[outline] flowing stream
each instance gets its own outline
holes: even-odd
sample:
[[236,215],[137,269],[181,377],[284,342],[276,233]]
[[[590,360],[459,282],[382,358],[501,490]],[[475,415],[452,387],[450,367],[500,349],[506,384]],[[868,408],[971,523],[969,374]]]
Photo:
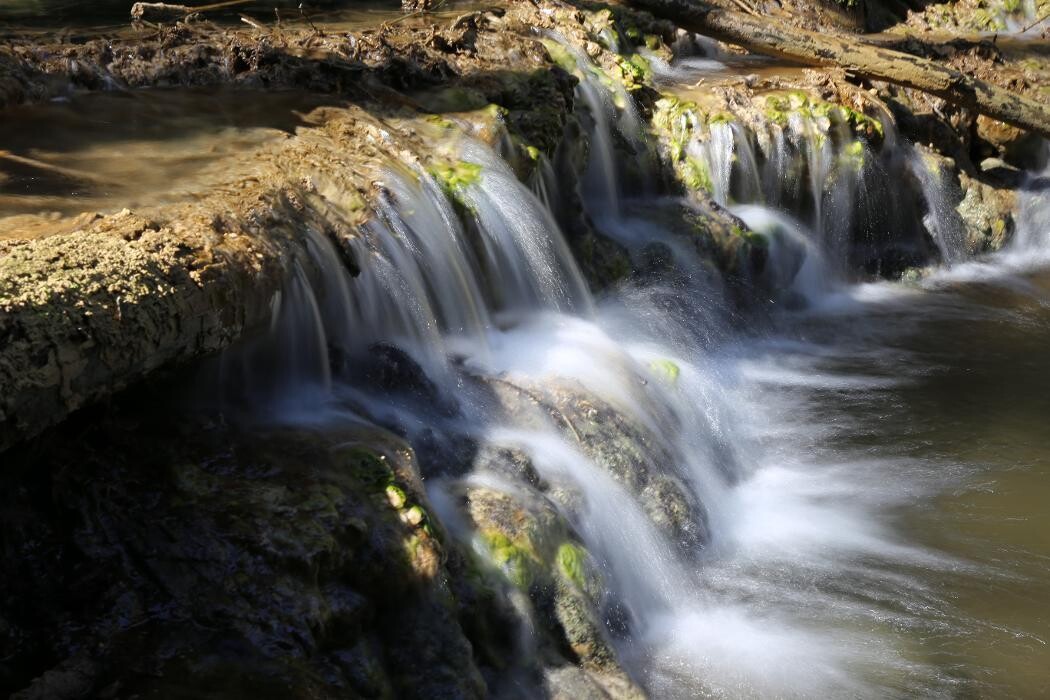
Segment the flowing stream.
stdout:
[[[336,265],[330,244],[315,236],[283,302],[275,306],[274,343],[286,349],[278,358],[250,357],[285,367],[278,375],[237,359],[227,369],[280,377],[271,391],[285,421],[369,420],[395,429],[417,445],[433,501],[446,523],[458,520],[449,494],[473,484],[551,499],[576,529],[601,573],[613,639],[630,671],[655,697],[1034,696],[1046,692],[1050,619],[1044,609],[1050,561],[1042,503],[1048,494],[1045,424],[1050,408],[1044,349],[1050,339],[1050,275],[1035,255],[1045,241],[1046,211],[1037,181],[1026,199],[1030,212],[1013,250],[987,262],[956,264],[918,284],[846,282],[841,251],[820,232],[820,204],[796,214],[757,202],[777,200],[755,172],[755,201],[735,209],[756,230],[776,228],[771,249],[775,282],[804,296],[804,307],[753,318],[734,315],[718,280],[669,232],[638,212],[667,202],[620,197],[615,170],[590,193],[603,230],[636,249],[659,242],[671,249],[676,263],[657,277],[592,298],[543,200],[519,183],[495,153],[466,137],[444,146],[465,162],[481,165],[480,176],[456,195],[475,229],[470,234],[458,220],[452,202],[425,172],[388,174],[385,201],[356,251],[369,262],[353,280]],[[548,412],[519,404],[572,405],[573,396],[608,408],[622,425],[639,464],[680,488],[686,514],[671,528],[659,503],[610,466],[610,457],[586,438],[575,440]],[[544,493],[488,456],[494,448],[523,454],[546,486]],[[390,362],[399,381],[385,385],[361,366]],[[485,547],[462,526],[456,533],[483,555]],[[312,264],[321,270],[321,283],[312,285],[301,271]],[[612,102],[584,93],[593,110],[613,109]],[[474,462],[452,467],[469,443]],[[597,114],[596,128],[617,128]],[[329,353],[338,346],[343,366]]]
[[[1045,539],[1050,468],[1045,439],[1050,393],[1045,349],[1050,342],[1050,273],[1036,253],[1046,249],[1046,208],[1038,179],[1024,197],[1028,211],[1013,249],[987,261],[952,265],[918,283],[850,283],[838,226],[873,210],[863,168],[795,211],[800,192],[753,165],[805,157],[812,173],[832,179],[841,155],[829,142],[810,152],[801,123],[760,160],[731,128],[698,146],[716,176],[715,193],[755,229],[769,232],[773,285],[792,290],[805,301],[766,315],[738,316],[727,301],[719,278],[648,212],[670,205],[666,199],[625,197],[609,145],[612,131],[634,121],[616,113],[614,97],[586,80],[580,90],[599,135],[591,162],[603,175],[586,188],[600,227],[636,252],[655,244],[666,246],[675,262],[653,277],[592,298],[544,201],[521,183],[491,149],[466,137],[441,145],[457,159],[480,166],[480,176],[455,194],[471,230],[460,222],[453,202],[427,173],[390,170],[378,214],[356,245],[363,272],[350,279],[324,237],[314,235],[275,314],[271,347],[231,358],[224,369],[280,408],[278,421],[372,421],[405,434],[418,450],[433,503],[446,523],[459,521],[451,495],[473,484],[551,501],[577,530],[602,577],[609,633],[632,675],[656,697],[889,697],[1036,696],[1048,692],[1050,544]],[[668,525],[667,505],[632,474],[617,471],[608,452],[626,447],[650,483],[664,478],[682,506]],[[613,446],[576,432],[578,402],[598,407],[624,429]],[[543,489],[490,456],[501,449],[525,456]],[[888,146],[872,167],[910,167],[908,145]],[[452,530],[484,556],[486,547],[463,525]],[[936,223],[935,191],[929,190],[928,227]],[[943,250],[945,262],[959,262],[954,250]],[[319,269],[319,284],[304,272]]]
[[[884,168],[908,168],[914,156],[907,144],[890,144],[860,168],[843,172],[843,158],[868,147],[805,139],[809,124],[794,124],[760,156],[742,132],[727,124],[687,148],[710,165],[715,197],[769,239],[771,285],[798,297],[767,312],[743,316],[728,300],[720,278],[652,212],[682,204],[657,194],[628,197],[610,145],[614,131],[636,123],[600,85],[585,80],[580,90],[596,134],[587,204],[600,229],[639,255],[659,245],[671,260],[649,277],[593,297],[543,196],[558,183],[521,184],[494,150],[466,136],[435,146],[481,170],[451,196],[425,171],[390,167],[376,216],[354,243],[362,272],[351,278],[328,239],[313,231],[275,308],[270,337],[226,356],[220,369],[229,391],[265,400],[264,420],[318,423],[370,421],[406,435],[418,451],[432,501],[446,523],[458,521],[451,494],[474,483],[547,500],[574,526],[601,576],[608,632],[632,676],[655,697],[1036,697],[1050,692],[1050,544],[1045,504],[1050,492],[1046,422],[1050,415],[1050,265],[1045,182],[1032,179],[1014,248],[984,262],[961,262],[956,234],[937,223],[936,185],[924,181],[928,226],[948,266],[917,283],[854,283],[848,278],[843,225],[883,230],[898,225],[872,186]],[[491,455],[502,450],[525,456],[540,480],[529,481]],[[791,159],[804,158],[817,181],[807,189],[784,174]],[[588,409],[617,429],[594,435],[580,422]],[[923,211],[898,207],[893,213],[921,226]],[[484,556],[469,527],[449,527]],[[630,454],[622,470],[615,454]]]

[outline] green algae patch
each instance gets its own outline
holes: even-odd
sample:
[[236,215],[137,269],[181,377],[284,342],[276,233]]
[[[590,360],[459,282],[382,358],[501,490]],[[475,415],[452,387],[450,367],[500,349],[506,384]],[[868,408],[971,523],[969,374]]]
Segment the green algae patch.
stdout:
[[719,112],[708,115],[707,124],[711,126],[734,123],[736,121],[736,117],[731,112]]
[[425,510],[417,504],[404,509],[401,513],[401,520],[412,527],[419,527],[425,524],[428,518]]
[[515,586],[522,589],[527,588],[535,579],[542,564],[530,542],[525,539],[512,540],[502,533],[497,531],[483,531],[481,535],[492,561],[500,570],[508,581]]
[[627,90],[638,90],[652,81],[653,77],[652,69],[649,61],[642,55],[636,53],[628,56],[618,56],[616,60],[621,73],[621,80]]
[[391,483],[386,486],[384,492],[388,501],[393,508],[400,509],[406,505],[407,501],[407,497],[405,492],[401,487],[396,484]]
[[424,120],[428,123],[438,127],[443,130],[453,130],[457,128],[456,124],[452,121],[439,114],[431,114],[424,117]]
[[880,141],[884,136],[884,128],[882,122],[859,111],[843,105],[836,105],[837,112],[840,119],[852,127],[854,131],[871,139],[878,138]]
[[673,95],[665,95],[655,102],[652,123],[657,130],[679,138],[695,129],[703,114],[697,103],[680,99]]
[[866,161],[866,156],[867,152],[862,141],[857,140],[850,143],[843,149],[839,157],[839,165],[854,172],[861,172],[864,168]]
[[450,196],[457,201],[461,200],[464,189],[480,181],[482,169],[482,165],[466,161],[435,161],[427,169]]
[[652,360],[649,364],[650,369],[658,376],[672,386],[677,383],[680,373],[680,368],[678,364],[669,359],[663,358]]
[[682,181],[689,189],[696,191],[704,191],[710,193],[714,191],[713,183],[707,163],[701,159],[692,157],[688,157],[679,163],[679,168]]
[[571,74],[579,74],[580,71],[578,63],[574,55],[565,47],[561,44],[551,39],[544,38],[540,41],[546,49],[553,62],[563,70]]
[[565,577],[581,590],[586,589],[587,579],[587,552],[582,547],[571,542],[567,541],[560,544],[556,553],[556,560],[558,568]]
[[687,147],[693,139],[703,140],[709,137],[709,128],[734,122],[735,116],[727,112],[705,113],[696,102],[681,100],[672,95],[666,95],[655,103],[652,123],[664,146],[679,180],[687,190],[711,193],[714,189],[713,182],[708,163],[702,158],[688,155]]
[[764,114],[768,120],[781,127],[788,125],[792,116],[815,123],[823,132],[827,132],[833,122],[841,123],[849,126],[852,131],[871,140],[881,140],[884,135],[883,125],[880,121],[848,106],[816,99],[799,89],[787,93],[766,95]]
[[768,248],[769,244],[769,240],[768,236],[762,233],[747,229],[737,225],[733,225],[731,229],[733,235],[742,239],[752,246],[760,248]]

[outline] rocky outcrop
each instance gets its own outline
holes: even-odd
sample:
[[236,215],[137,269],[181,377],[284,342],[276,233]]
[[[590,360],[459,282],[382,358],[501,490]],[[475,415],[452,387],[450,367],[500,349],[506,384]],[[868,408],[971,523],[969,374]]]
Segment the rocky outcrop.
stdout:
[[[76,426],[45,445],[4,455],[0,603],[5,622],[0,632],[0,691],[21,699],[156,695],[168,697],[486,697],[487,691],[465,622],[477,612],[468,608],[474,584],[462,577],[462,555],[445,547],[439,524],[432,518],[410,450],[396,438],[375,430],[330,431],[225,427],[172,419],[171,413],[150,410],[148,394],[92,421],[91,436],[75,436]],[[489,653],[498,655],[495,639],[484,639]]]
[[[4,451],[0,607],[0,689],[23,699],[100,696],[487,697],[511,682],[554,697],[641,697],[606,636],[588,554],[564,518],[474,488],[464,493],[465,516],[490,535],[480,551],[448,534],[425,497],[412,453],[399,439],[376,431],[254,428],[151,412],[151,392],[176,393],[162,379],[188,362],[214,354],[270,325],[293,267],[318,276],[307,241],[324,238],[342,252],[350,275],[369,262],[355,258],[351,245],[381,191],[382,172],[396,162],[441,176],[443,160],[428,147],[443,131],[462,130],[506,147],[508,159],[525,179],[547,158],[572,172],[582,161],[565,140],[585,137],[573,115],[573,82],[531,33],[539,9],[518,5],[513,12],[465,16],[440,33],[404,26],[327,39],[232,32],[219,35],[191,25],[162,28],[156,39],[74,45],[46,50],[23,43],[9,48],[23,75],[52,75],[37,91],[9,91],[12,100],[46,97],[66,83],[93,89],[113,81],[132,86],[221,84],[289,86],[344,93],[356,101],[351,107],[317,109],[295,135],[242,154],[248,175],[212,185],[194,202],[59,220],[28,216],[2,220],[0,270],[0,450]],[[630,273],[625,253],[593,229],[567,196],[571,241],[596,285]],[[519,654],[521,613],[505,600],[523,585],[527,592],[541,640],[539,653]],[[692,528],[685,513],[671,510],[669,527]],[[529,541],[509,524],[535,517]],[[110,408],[96,405],[130,386]],[[654,485],[652,498],[673,501]]]
[[[5,341],[0,363],[0,449],[36,433],[78,408],[132,383],[156,369],[218,351],[251,330],[269,323],[274,296],[284,283],[292,260],[302,256],[304,228],[338,241],[355,236],[354,226],[363,220],[379,168],[396,160],[418,159],[418,141],[406,130],[399,145],[386,144],[385,130],[395,123],[427,115],[427,107],[447,113],[499,103],[483,117],[501,120],[522,146],[554,152],[572,111],[572,80],[558,71],[550,72],[543,48],[523,35],[492,30],[476,41],[475,17],[452,27],[445,43],[422,40],[432,35],[409,29],[377,37],[374,31],[340,39],[361,53],[369,42],[379,47],[371,58],[309,60],[297,55],[290,44],[305,48],[308,38],[281,46],[247,33],[204,34],[188,26],[165,30],[156,45],[95,43],[50,49],[19,45],[11,49],[24,72],[41,71],[85,87],[101,87],[101,76],[129,85],[193,85],[214,83],[292,85],[328,91],[347,89],[354,95],[379,93],[380,103],[362,98],[362,107],[316,113],[315,127],[262,152],[246,154],[248,177],[213,187],[200,201],[131,213],[95,214],[58,222],[27,217],[0,220],[3,253],[0,262],[0,335]],[[517,72],[503,69],[508,43],[529,57]],[[424,90],[411,99],[391,88],[424,87],[444,79],[442,93]],[[412,61],[400,60],[402,46],[415,47]]]
[[[502,11],[464,14],[439,32],[419,18],[347,35],[289,29],[268,35],[253,31],[218,31],[192,22],[162,27],[154,34],[55,46],[15,40],[3,56],[23,76],[48,76],[25,83],[35,89],[10,92],[10,99],[36,99],[66,88],[227,85],[237,87],[289,87],[342,94],[356,102],[348,109],[325,108],[314,113],[296,137],[244,155],[246,175],[231,183],[215,183],[197,202],[115,214],[92,214],[60,222],[23,216],[0,221],[0,237],[6,240],[0,300],[2,335],[8,339],[0,364],[0,449],[32,435],[80,407],[136,381],[158,368],[213,353],[269,320],[272,300],[304,247],[299,232],[307,228],[342,245],[368,215],[379,171],[392,161],[422,162],[429,157],[421,141],[436,128],[467,128],[496,144],[507,134],[508,157],[522,178],[529,178],[546,157],[558,167],[559,182],[574,182],[585,161],[586,139],[574,112],[574,80],[535,36],[534,27],[556,26],[645,104],[648,78],[616,51],[600,46],[621,30],[662,47],[675,36],[671,26],[638,17],[630,21],[609,12],[585,13],[564,7],[514,3]],[[594,228],[580,204],[578,189],[560,187],[558,212],[580,264],[596,286],[612,283],[632,271],[628,254]],[[506,56],[518,57],[512,71],[507,68]]]

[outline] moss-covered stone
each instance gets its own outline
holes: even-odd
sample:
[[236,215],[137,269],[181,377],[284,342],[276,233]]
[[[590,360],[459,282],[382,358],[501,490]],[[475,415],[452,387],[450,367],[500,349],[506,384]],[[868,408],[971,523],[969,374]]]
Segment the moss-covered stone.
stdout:
[[580,589],[585,589],[587,585],[587,553],[581,546],[567,540],[559,545],[556,554],[556,560],[560,571],[567,579]]
[[668,384],[673,386],[677,383],[680,373],[680,368],[677,363],[669,359],[663,358],[652,360],[649,364],[650,369],[662,380]]

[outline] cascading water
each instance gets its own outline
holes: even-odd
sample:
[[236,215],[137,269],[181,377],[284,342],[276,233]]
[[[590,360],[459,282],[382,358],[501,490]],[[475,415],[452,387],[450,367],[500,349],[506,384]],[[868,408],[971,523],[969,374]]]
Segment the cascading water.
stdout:
[[[688,57],[670,65],[655,63],[654,72],[662,78],[668,94],[658,102],[655,119],[662,127],[665,150],[681,176],[692,188],[706,190],[717,203],[732,210],[742,206],[754,219],[757,207],[769,209],[766,219],[787,216],[813,245],[802,247],[801,252],[820,251],[823,259],[814,263],[829,275],[829,282],[843,282],[858,268],[874,274],[895,275],[931,255],[950,265],[967,255],[964,224],[948,200],[948,177],[926,163],[918,150],[900,138],[888,113],[875,119],[844,106],[821,102],[801,92],[769,90],[758,93],[741,117],[701,96],[693,103],[694,83],[716,78],[721,67],[695,63]],[[747,109],[765,112],[757,121],[747,116]],[[903,172],[910,176],[897,187],[892,184]],[[779,246],[797,258],[799,248]],[[923,218],[913,214],[923,208],[929,214]]]
[[[915,606],[938,606],[939,598],[906,569],[966,569],[965,563],[905,544],[873,516],[934,488],[930,483],[886,483],[892,463],[870,471],[818,446],[850,428],[823,429],[798,392],[880,391],[897,383],[893,376],[821,374],[806,342],[789,336],[746,341],[724,324],[729,308],[697,255],[678,245],[675,255],[694,264],[693,274],[661,276],[621,287],[601,300],[592,298],[544,201],[542,181],[534,195],[489,148],[464,136],[439,146],[442,167],[458,173],[445,187],[423,167],[386,173],[380,204],[352,247],[361,272],[352,278],[342,271],[334,246],[317,232],[308,233],[306,252],[274,310],[274,342],[286,351],[287,387],[312,387],[288,420],[370,420],[408,436],[420,454],[432,499],[453,534],[484,557],[492,553],[458,509],[456,494],[479,486],[556,509],[581,538],[600,575],[602,590],[595,601],[611,624],[607,633],[632,675],[656,697],[823,696],[949,695],[955,681],[907,646],[899,630],[924,628]],[[683,154],[707,167],[714,197],[768,239],[774,283],[816,301],[845,276],[845,239],[857,226],[853,214],[874,208],[864,184],[879,162],[867,144],[850,136],[816,138],[817,118],[795,118],[757,141],[735,123],[692,124]],[[634,118],[594,79],[585,78],[579,89],[595,130],[589,170],[605,177],[588,191],[604,230],[625,242],[674,244],[673,234],[636,215],[622,196],[612,130],[630,130]],[[530,602],[514,593],[524,654],[532,648]],[[529,478],[492,454],[522,454],[539,480]],[[462,442],[473,446],[468,463],[447,465]],[[402,374],[394,388],[364,367]],[[901,573],[888,572],[887,561],[907,568]]]
[[958,263],[966,257],[966,238],[965,225],[957,211],[951,204],[947,192],[949,185],[944,181],[946,177],[934,164],[930,164],[918,149],[913,149],[909,161],[910,171],[922,187],[928,210],[922,221],[933,238],[940,252],[943,263],[947,265]]

